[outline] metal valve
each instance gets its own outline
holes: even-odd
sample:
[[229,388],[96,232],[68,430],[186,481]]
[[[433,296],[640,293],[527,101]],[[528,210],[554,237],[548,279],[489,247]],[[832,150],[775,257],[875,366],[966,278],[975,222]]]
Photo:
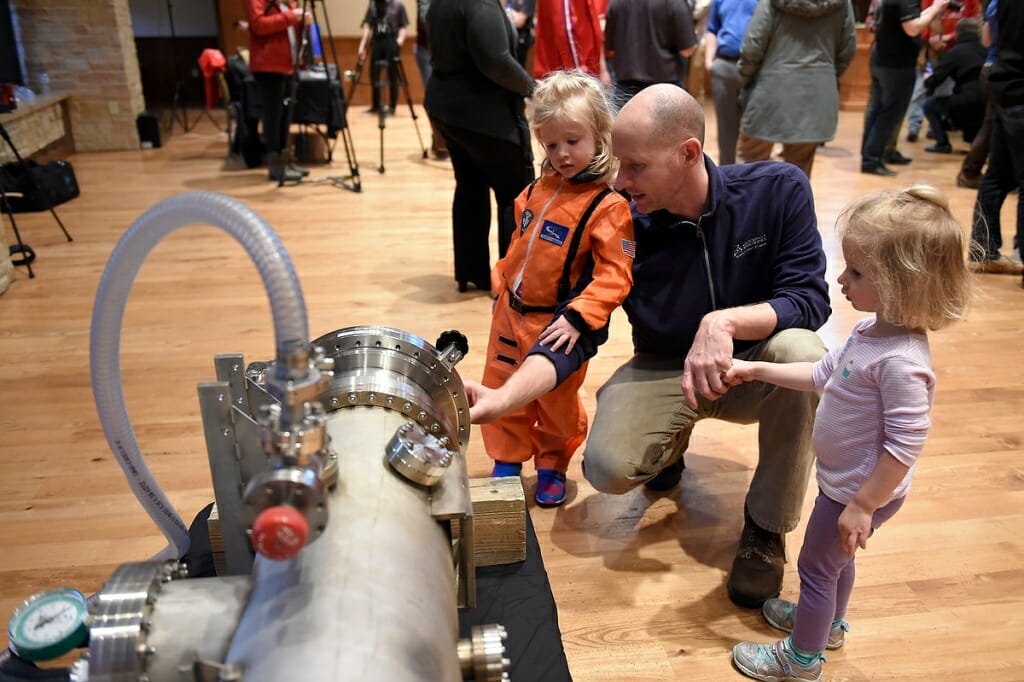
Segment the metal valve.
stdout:
[[432,435],[421,425],[412,421],[406,421],[396,432],[386,447],[386,457],[391,466],[406,478],[422,485],[431,486],[437,483],[453,460],[454,453],[443,445],[439,439]]
[[495,624],[473,627],[469,638],[461,639],[458,644],[458,652],[464,680],[476,682],[507,682],[509,678],[508,669],[511,661],[504,656],[507,633],[503,626]]

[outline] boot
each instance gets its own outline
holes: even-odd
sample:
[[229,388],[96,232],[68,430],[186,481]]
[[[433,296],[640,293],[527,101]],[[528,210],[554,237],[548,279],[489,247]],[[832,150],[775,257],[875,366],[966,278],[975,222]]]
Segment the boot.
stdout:
[[268,180],[287,183],[296,183],[302,180],[302,175],[287,166],[285,156],[279,152],[271,152],[268,157]]

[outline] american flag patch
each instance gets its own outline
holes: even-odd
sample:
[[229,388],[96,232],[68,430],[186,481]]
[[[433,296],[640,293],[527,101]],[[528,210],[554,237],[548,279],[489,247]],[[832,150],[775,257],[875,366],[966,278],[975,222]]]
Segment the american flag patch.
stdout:
[[621,247],[624,254],[629,257],[635,259],[636,255],[636,242],[632,240],[622,239],[621,242]]

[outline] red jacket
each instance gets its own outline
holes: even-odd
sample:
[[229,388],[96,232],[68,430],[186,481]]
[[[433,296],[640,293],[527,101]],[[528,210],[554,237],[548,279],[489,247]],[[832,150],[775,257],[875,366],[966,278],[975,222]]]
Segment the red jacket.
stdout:
[[[956,26],[962,18],[978,18],[980,14],[980,7],[979,0],[962,0],[963,7],[960,11],[948,8],[929,26],[924,28],[921,34],[922,41],[930,48],[929,42],[931,37],[937,33],[941,24],[941,36],[944,42],[943,46],[938,52],[945,52],[955,44],[956,32]],[[921,10],[923,11],[933,5],[933,0],[921,0]]]
[[[295,8],[295,2],[285,2],[286,11],[274,0],[246,0],[245,5],[250,30],[250,71],[254,73],[265,72],[289,75],[294,72],[293,60],[295,55],[287,32],[290,27],[299,27],[302,18],[290,10]],[[297,29],[295,39],[299,39]]]
[[580,69],[595,76],[600,74],[600,57],[603,46],[603,30],[601,24],[607,5],[607,0],[537,0],[535,12],[534,74],[538,79],[557,69]]

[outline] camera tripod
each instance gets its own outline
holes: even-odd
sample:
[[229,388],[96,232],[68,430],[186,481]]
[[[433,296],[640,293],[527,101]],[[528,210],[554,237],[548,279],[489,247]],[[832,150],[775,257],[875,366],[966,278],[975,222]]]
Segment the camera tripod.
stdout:
[[[346,119],[347,103],[343,101],[335,102],[335,96],[342,101],[344,96],[338,76],[336,50],[327,13],[324,10],[323,15],[333,62],[329,63],[325,60],[323,67],[328,86],[328,112],[336,109],[340,112],[341,124],[337,129],[337,133],[341,138],[350,172],[349,176],[330,176],[307,180],[301,177],[294,181],[279,180],[278,186],[295,185],[306,183],[318,184],[328,182],[336,186],[355,192],[361,192],[361,181],[353,143]],[[283,104],[284,108],[284,135],[290,135],[290,129],[294,120],[300,81],[300,68],[304,56],[311,53],[325,55],[316,0],[303,0],[302,9],[304,17],[307,13],[312,17],[312,26],[316,26],[315,37],[318,44],[314,46],[310,44],[310,30],[301,30],[301,40],[297,40],[293,57],[294,71],[290,84],[289,93]],[[284,153],[289,164],[294,162],[294,147],[290,143],[285,145]]]
[[172,133],[175,122],[180,123],[184,133],[188,133],[191,129],[188,119],[188,114],[181,97],[184,85],[182,78],[177,48],[175,44],[176,38],[173,4],[172,0],[167,0],[166,4],[169,22],[171,42],[173,49],[173,66],[176,80],[174,88],[173,98],[169,118],[165,127],[165,132]]
[[[378,173],[385,174],[384,157],[384,133],[386,125],[385,121],[388,114],[383,103],[384,74],[391,74],[399,92],[403,94],[408,106],[422,153],[422,159],[428,159],[428,153],[419,130],[417,114],[410,93],[404,67],[398,52],[398,45],[390,31],[381,31],[375,27],[371,42],[370,55],[384,55],[384,58],[373,58],[373,101],[377,103],[377,109],[379,136],[379,160]],[[360,84],[366,59],[359,59],[351,78],[349,90],[346,100],[351,103],[356,87]],[[387,41],[382,44],[377,41]]]
[[[20,258],[16,260],[12,257],[12,263],[16,266],[25,265],[30,278],[36,277],[30,265],[35,259],[35,252],[31,247],[23,242],[14,217],[14,212],[9,202],[9,194],[15,194],[6,192],[2,182],[0,182],[0,212],[7,214],[10,219],[17,243],[9,247],[11,256],[21,254]],[[16,161],[20,166],[22,172],[37,194],[42,197],[49,211],[56,221],[68,242],[74,241],[54,209],[49,197],[43,188],[39,187],[38,183],[30,168],[18,151],[4,126],[0,122],[0,135],[3,139],[15,157]]]

